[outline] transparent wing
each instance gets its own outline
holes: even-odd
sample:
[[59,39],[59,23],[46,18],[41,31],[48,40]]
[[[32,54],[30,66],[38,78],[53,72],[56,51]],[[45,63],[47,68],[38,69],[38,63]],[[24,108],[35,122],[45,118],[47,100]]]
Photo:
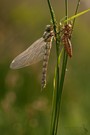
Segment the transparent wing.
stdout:
[[25,67],[38,62],[43,59],[43,56],[45,51],[45,47],[46,41],[45,43],[43,38],[41,38],[39,39],[35,42],[28,48],[14,59],[11,64],[10,67],[10,68],[14,69],[18,69],[24,67]]

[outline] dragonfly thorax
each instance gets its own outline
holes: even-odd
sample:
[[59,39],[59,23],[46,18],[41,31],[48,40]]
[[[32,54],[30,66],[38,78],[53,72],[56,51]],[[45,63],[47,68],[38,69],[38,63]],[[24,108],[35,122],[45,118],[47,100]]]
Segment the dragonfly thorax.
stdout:
[[72,32],[72,24],[65,24],[67,25],[63,26],[62,31],[63,32],[65,36],[70,37]]
[[53,36],[54,36],[53,27],[51,25],[47,25],[45,29],[45,31],[43,35],[43,37],[45,41],[46,42],[50,42]]

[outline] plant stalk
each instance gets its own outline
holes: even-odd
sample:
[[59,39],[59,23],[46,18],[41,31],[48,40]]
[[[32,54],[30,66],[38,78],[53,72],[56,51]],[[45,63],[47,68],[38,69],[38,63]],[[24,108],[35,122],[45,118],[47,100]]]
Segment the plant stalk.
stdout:
[[[56,85],[54,91],[53,89],[53,94],[52,109],[52,115],[51,122],[50,135],[57,135],[58,124],[59,120],[60,110],[61,105],[61,101],[63,86],[65,77],[67,62],[68,58],[68,54],[66,52],[64,48],[63,60],[62,65],[61,77],[60,74],[59,68],[60,62],[60,58],[59,60],[60,53],[59,55],[60,51],[59,53],[60,40],[60,36],[57,30],[58,29],[57,24],[57,23],[54,11],[51,5],[51,4],[50,0],[47,0],[47,1],[49,8],[50,12],[53,25],[55,35],[56,41],[56,46],[57,62],[56,66],[55,81]],[[65,16],[66,16],[65,20],[69,19],[68,18],[68,0],[65,0]],[[75,14],[77,14],[78,9],[80,1],[81,0],[78,0],[77,8],[76,9]],[[73,22],[73,26],[74,28],[75,19]],[[68,21],[65,22],[68,24]]]

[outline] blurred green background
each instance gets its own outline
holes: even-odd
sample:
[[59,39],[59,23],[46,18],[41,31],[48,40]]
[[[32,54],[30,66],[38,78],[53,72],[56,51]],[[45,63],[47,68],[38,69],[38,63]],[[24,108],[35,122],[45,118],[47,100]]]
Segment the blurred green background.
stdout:
[[[0,3],[0,135],[49,135],[50,124],[51,114],[51,109],[52,97],[53,85],[54,69],[56,62],[55,45],[53,45],[51,52],[49,64],[48,69],[47,82],[47,86],[45,90],[41,93],[41,80],[42,66],[42,62],[19,70],[12,70],[8,67],[15,56],[16,56],[32,44],[36,40],[41,37],[47,24],[50,24],[50,16],[47,1],[43,0],[13,0],[15,1],[9,0],[1,0]],[[89,63],[90,56],[90,13],[86,13],[88,14],[82,16],[77,19],[74,30],[72,39],[73,49],[73,57],[68,59],[68,63],[67,70],[63,92],[60,117],[60,121],[58,131],[58,135],[90,135],[90,61]],[[52,0],[52,4],[54,9],[56,13],[57,19],[59,21],[65,16],[65,12],[64,1],[57,0],[57,1]],[[77,1],[78,0],[71,1],[69,0],[69,16],[72,16],[74,13]],[[79,10],[79,12],[89,8],[90,2],[89,0],[82,0]]]

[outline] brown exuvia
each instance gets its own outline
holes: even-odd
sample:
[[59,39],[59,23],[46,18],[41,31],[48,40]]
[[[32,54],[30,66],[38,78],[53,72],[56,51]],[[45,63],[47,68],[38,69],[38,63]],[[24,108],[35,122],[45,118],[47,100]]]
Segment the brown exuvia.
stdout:
[[61,32],[62,30],[62,38],[61,36],[62,42],[66,51],[70,58],[71,56],[72,58],[72,48],[71,39],[72,29],[72,25],[70,24],[65,24],[62,29]]

